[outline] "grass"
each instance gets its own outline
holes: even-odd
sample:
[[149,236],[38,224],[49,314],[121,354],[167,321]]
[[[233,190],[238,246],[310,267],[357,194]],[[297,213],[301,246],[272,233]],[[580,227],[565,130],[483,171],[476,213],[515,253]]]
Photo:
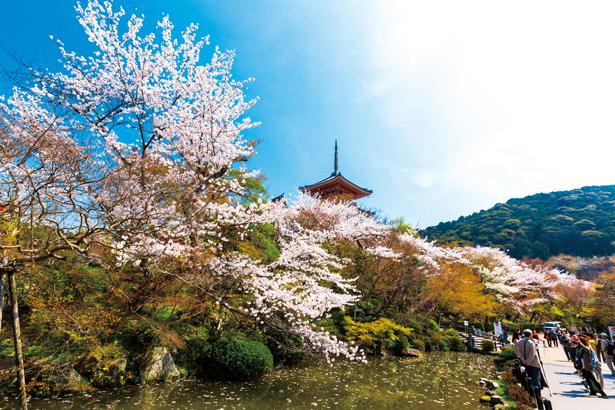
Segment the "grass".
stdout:
[[506,403],[509,407],[510,408],[517,408],[516,403],[515,401],[510,398],[507,386],[505,381],[501,378],[500,377],[497,381],[498,385],[496,392],[497,395],[501,396]]

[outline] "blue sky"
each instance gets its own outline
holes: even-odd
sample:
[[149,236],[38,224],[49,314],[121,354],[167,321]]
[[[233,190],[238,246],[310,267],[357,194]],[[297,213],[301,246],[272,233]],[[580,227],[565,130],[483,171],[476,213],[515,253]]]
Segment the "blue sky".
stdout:
[[[247,93],[261,99],[249,115],[263,124],[249,136],[261,140],[253,166],[266,173],[270,195],[295,192],[298,186],[312,183],[331,174],[333,141],[339,140],[341,172],[354,182],[375,192],[362,203],[392,218],[402,216],[420,228],[492,206],[497,202],[538,192],[615,183],[615,169],[612,158],[615,146],[615,25],[611,24],[615,9],[609,2],[581,2],[551,1],[537,2],[449,1],[417,2],[401,0],[366,1],[336,0],[175,0],[115,0],[131,13],[135,8],[151,22],[168,12],[177,29],[196,21],[203,35],[211,34],[211,43],[238,51],[234,70],[237,78],[256,77]],[[53,66],[58,56],[51,34],[63,41],[69,49],[90,49],[73,14],[73,1],[5,1],[0,3],[0,44],[40,66]],[[0,61],[5,70],[15,68],[14,60],[2,51]],[[11,85],[4,79],[0,80],[0,91],[6,95]]]

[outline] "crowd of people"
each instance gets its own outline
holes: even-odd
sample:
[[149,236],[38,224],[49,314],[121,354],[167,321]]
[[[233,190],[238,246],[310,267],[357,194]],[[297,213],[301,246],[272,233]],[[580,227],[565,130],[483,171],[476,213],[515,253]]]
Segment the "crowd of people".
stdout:
[[609,398],[604,390],[603,363],[607,366],[611,373],[615,376],[615,364],[614,360],[615,344],[615,335],[612,339],[606,333],[596,334],[589,332],[580,332],[564,329],[546,330],[542,339],[536,331],[525,329],[522,334],[514,331],[512,339],[519,360],[524,369],[529,388],[536,399],[539,409],[543,409],[541,391],[546,385],[543,373],[539,347],[562,347],[568,360],[570,361],[581,378],[590,395],[595,396],[599,394],[604,398]]
[[583,378],[585,386],[590,390],[590,395],[595,395],[599,394],[606,398],[607,396],[604,389],[603,364],[606,364],[611,373],[615,376],[615,365],[614,361],[615,341],[615,337],[611,338],[605,333],[598,334],[569,332],[564,330],[560,332],[559,339],[568,360],[572,362],[575,368]]

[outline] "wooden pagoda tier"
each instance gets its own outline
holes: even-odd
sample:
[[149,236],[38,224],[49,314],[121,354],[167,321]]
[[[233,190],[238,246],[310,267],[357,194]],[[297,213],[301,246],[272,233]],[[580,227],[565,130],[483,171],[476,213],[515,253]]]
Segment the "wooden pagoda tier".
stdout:
[[368,189],[360,187],[344,177],[339,171],[337,141],[335,142],[334,163],[334,171],[330,176],[320,181],[310,185],[303,186],[299,188],[302,192],[325,199],[348,200],[356,200],[371,195],[372,191]]

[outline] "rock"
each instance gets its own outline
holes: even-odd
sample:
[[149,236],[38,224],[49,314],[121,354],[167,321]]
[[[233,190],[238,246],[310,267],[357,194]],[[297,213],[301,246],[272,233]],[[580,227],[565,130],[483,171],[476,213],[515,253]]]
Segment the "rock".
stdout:
[[125,374],[127,365],[127,359],[125,358],[119,358],[112,362],[109,366],[109,371],[111,375],[114,379],[118,379],[123,375]]
[[88,385],[87,381],[69,364],[61,364],[55,361],[51,361],[43,364],[33,366],[26,371],[26,378],[29,390],[35,395],[44,396],[60,395],[70,393],[81,393],[91,391],[92,387]]
[[504,410],[509,408],[509,406],[505,403],[503,404],[496,404],[494,407],[495,410]]
[[490,404],[494,406],[501,404],[504,404],[504,401],[501,396],[496,395],[492,395],[491,398]]
[[59,384],[66,385],[69,390],[74,391],[79,391],[80,387],[87,384],[86,380],[73,368],[68,364],[59,367],[50,377],[50,378],[54,383]]
[[127,376],[126,370],[128,361],[125,357],[101,357],[89,354],[80,359],[76,368],[82,375],[89,379],[90,383],[95,386],[104,388],[121,386],[126,382]]
[[416,349],[406,347],[402,350],[401,355],[405,357],[420,358],[424,357],[423,356],[422,352]]
[[500,386],[496,383],[498,382],[491,381],[493,380],[481,379],[482,382],[484,380],[485,384],[486,387],[490,390],[498,390],[496,389]]
[[174,363],[172,356],[165,347],[156,347],[149,352],[147,363],[145,369],[140,376],[143,382],[148,382],[163,381],[179,377],[180,373]]
[[491,396],[495,395],[495,392],[491,391],[486,391],[485,394],[485,396]]

